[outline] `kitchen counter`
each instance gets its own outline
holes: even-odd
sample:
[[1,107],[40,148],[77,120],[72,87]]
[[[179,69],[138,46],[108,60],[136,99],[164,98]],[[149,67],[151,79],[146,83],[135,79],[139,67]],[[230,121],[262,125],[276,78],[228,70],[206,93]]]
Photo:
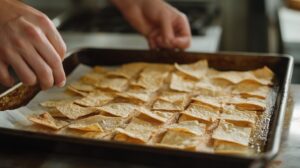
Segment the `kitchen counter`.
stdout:
[[[30,151],[22,151],[15,149],[17,150],[3,151],[3,149],[0,153],[0,167],[11,168],[26,167],[35,168],[33,167],[48,168],[56,167],[59,168],[76,168],[87,167],[91,168],[95,167],[108,167],[115,168],[113,167],[134,168],[147,168],[147,166],[139,165],[134,165],[126,163],[115,162],[103,160],[96,158],[90,158],[83,156],[69,156],[61,154],[53,153],[43,153],[41,152],[37,153]],[[268,164],[268,168],[294,168],[299,167],[300,153],[300,130],[299,132],[300,124],[300,85],[291,85],[290,94],[286,115],[283,134],[282,137],[282,143],[281,147],[280,152],[276,158]]]

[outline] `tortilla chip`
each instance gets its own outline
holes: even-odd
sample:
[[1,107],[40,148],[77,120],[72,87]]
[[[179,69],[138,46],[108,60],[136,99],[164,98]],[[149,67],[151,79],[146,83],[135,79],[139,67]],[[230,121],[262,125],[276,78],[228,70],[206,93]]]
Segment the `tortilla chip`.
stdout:
[[67,103],[71,103],[75,100],[71,99],[64,99],[62,100],[51,100],[45,101],[40,103],[41,106],[44,107],[53,108]]
[[96,66],[93,68],[93,72],[100,74],[105,74],[109,71],[107,69],[101,66]]
[[137,107],[136,105],[128,103],[110,103],[101,107],[97,107],[97,111],[98,110],[102,112],[106,113],[113,116],[122,117],[127,117],[131,116],[135,114],[135,110]]
[[187,78],[182,75],[178,73],[172,73],[170,85],[170,89],[177,91],[187,92],[191,92],[193,90],[195,83],[195,81]]
[[230,142],[241,145],[246,146],[248,146],[250,141],[250,137],[252,129],[248,127],[242,127],[236,126],[230,123],[223,121],[222,120],[219,124],[219,126],[213,131],[212,138],[215,140]]
[[62,114],[62,113],[57,110],[57,108],[53,107],[55,108],[50,108],[48,111],[48,112],[52,117],[57,118],[68,118]]
[[74,103],[75,103],[82,106],[89,107],[99,107],[106,104],[114,99],[114,97],[110,94],[108,94],[104,92],[101,93],[103,94],[97,93],[99,94],[90,94],[86,97],[84,97],[80,99],[75,100]]
[[175,68],[179,71],[189,76],[197,79],[201,79],[206,73],[208,68],[208,64],[207,60],[201,60],[191,64],[184,64],[178,65],[180,64],[175,63]]
[[74,93],[81,96],[86,96],[89,94],[86,92],[80,91],[73,88],[74,87],[69,87],[68,85],[67,90],[67,91],[71,91],[69,92]]
[[230,123],[232,123],[239,126],[255,126],[255,121],[256,123],[257,116],[255,111],[243,111],[239,110],[232,106],[225,106],[223,110],[223,112],[220,117],[222,119]]
[[71,119],[76,119],[80,117],[88,115],[95,112],[95,110],[94,108],[86,107],[82,107],[78,105],[71,103],[67,103],[69,104],[66,104],[59,106],[56,107],[58,111],[68,118]]
[[272,80],[274,76],[274,72],[266,66],[264,66],[264,67],[253,71],[253,73],[257,79],[258,77],[259,81],[261,79],[267,81],[271,83],[271,79]]
[[86,84],[79,82],[74,82],[76,83],[72,83],[67,87],[70,87],[76,90],[84,92],[90,92],[94,90],[95,88],[91,85]]
[[108,76],[117,77],[122,77],[128,79],[130,79],[138,75],[138,73],[148,64],[144,63],[141,63],[137,62],[139,63],[135,63],[125,64],[120,67],[122,68],[119,68],[113,71],[108,72],[107,74]]
[[138,101],[145,103],[151,100],[152,94],[152,93],[145,90],[141,91],[142,90],[135,90],[131,89],[133,90],[129,90],[125,92],[119,93],[117,93],[117,97],[118,96],[125,99],[129,100]]
[[204,80],[197,81],[194,86],[194,90],[202,94],[202,95],[215,96],[221,95],[223,94],[227,94],[225,93],[224,93],[224,89],[222,89],[222,88],[215,85],[207,79],[202,79]]
[[196,120],[191,120],[193,121],[183,121],[176,124],[173,124],[168,127],[171,130],[181,131],[190,133],[194,135],[200,136],[205,134],[206,130],[206,124],[200,123]]
[[246,98],[236,97],[232,97],[232,98],[228,100],[227,104],[232,105],[234,105],[237,109],[241,110],[256,111],[264,111],[266,109],[267,103],[266,105],[266,100],[259,99],[255,98]]
[[104,74],[100,74],[95,72],[91,72],[86,74],[80,78],[80,81],[85,84],[94,85],[94,84],[99,82],[103,80],[104,78],[105,80],[105,76]]
[[214,109],[207,106],[199,105],[201,104],[195,104],[193,103],[189,105],[189,107],[184,111],[180,113],[183,115],[184,115],[192,117],[201,121],[208,122],[213,122],[219,118],[219,111]]
[[159,95],[157,100],[154,103],[152,107],[153,110],[159,110],[176,111],[180,111],[184,110],[189,101],[189,98],[187,94],[185,93],[176,92],[172,91],[166,91],[164,92],[163,92]]
[[192,101],[199,104],[203,104],[204,105],[209,106],[218,110],[220,109],[222,105],[222,101],[220,97],[216,97],[201,95],[197,95],[197,96],[190,99],[194,100]]
[[159,143],[163,145],[174,146],[184,149],[196,149],[200,142],[200,139],[196,136],[187,132],[180,131],[174,130],[168,130],[165,134],[161,142]]
[[181,111],[185,109],[185,104],[181,104],[183,103],[179,104],[178,102],[173,103],[163,100],[158,99],[158,100],[155,101],[152,107],[152,110],[156,110],[171,111]]
[[214,146],[214,152],[220,154],[240,154],[238,155],[244,154],[242,155],[253,153],[255,152],[250,150],[252,149],[250,149],[246,146],[238,145],[233,143],[221,141],[215,141]]
[[166,123],[171,120],[171,119],[175,117],[175,114],[171,112],[152,111],[149,110],[145,108],[140,108],[137,110],[140,114],[137,117],[145,120],[149,122],[150,122],[154,120],[156,122],[162,123]]
[[150,123],[139,119],[134,117],[125,129],[119,129],[118,127],[117,132],[118,132],[114,139],[117,140],[124,141],[124,139],[121,139],[119,135],[118,137],[118,134],[123,134],[131,138],[136,139],[146,144],[151,137],[154,131],[156,131],[157,127],[156,127]]
[[97,123],[89,124],[82,124],[75,123],[68,125],[68,129],[69,128],[82,131],[91,132],[103,132],[103,130],[101,126]]
[[46,112],[42,114],[37,116],[33,116],[29,117],[29,120],[33,122],[34,123],[48,127],[53,129],[58,130],[68,125],[69,123],[65,121],[59,120],[54,119],[48,112]]
[[270,87],[266,86],[261,86],[260,84],[253,82],[242,82],[237,85],[233,87],[232,93],[234,94],[238,94],[242,97],[247,98],[249,98],[254,97],[252,98],[266,99],[268,96],[270,92]]
[[172,69],[172,66],[168,65],[158,64],[151,64],[144,68],[143,70],[140,74],[138,79],[136,82],[132,82],[132,85],[141,87],[152,92],[156,91],[161,88],[164,83],[165,79],[168,77],[169,73]]
[[95,84],[96,87],[99,88],[104,89],[108,89],[114,91],[121,92],[125,90],[128,86],[128,80],[123,78],[108,78],[104,79],[104,80],[100,82]]

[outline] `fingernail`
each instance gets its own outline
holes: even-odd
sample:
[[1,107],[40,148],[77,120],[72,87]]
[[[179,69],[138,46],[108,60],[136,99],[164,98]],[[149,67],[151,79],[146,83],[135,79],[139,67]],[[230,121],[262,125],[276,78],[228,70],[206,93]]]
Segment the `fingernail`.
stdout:
[[63,81],[58,84],[57,86],[60,87],[64,87],[66,82],[64,79]]

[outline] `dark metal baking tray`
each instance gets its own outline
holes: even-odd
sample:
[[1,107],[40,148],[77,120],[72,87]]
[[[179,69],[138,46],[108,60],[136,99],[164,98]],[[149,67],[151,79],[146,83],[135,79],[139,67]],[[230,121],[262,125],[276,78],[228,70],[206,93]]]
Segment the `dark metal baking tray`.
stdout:
[[[275,72],[274,88],[277,94],[274,102],[272,118],[271,119],[267,142],[265,148],[261,154],[250,156],[236,156],[195,152],[183,151],[172,149],[164,149],[132,144],[126,144],[118,142],[93,140],[33,132],[0,128],[0,146],[1,150],[24,150],[60,153],[75,155],[82,155],[99,158],[132,163],[149,165],[157,167],[198,167],[202,166],[207,167],[262,167],[269,161],[275,157],[279,150],[284,117],[287,101],[288,91],[291,79],[293,64],[293,59],[291,56],[241,53],[197,53],[178,51],[157,51],[135,50],[123,50],[86,48],[77,50],[68,53],[69,57],[64,60],[64,67],[67,75],[71,73],[79,64],[85,64],[91,66],[99,65],[110,66],[139,61],[163,63],[189,63],[194,62],[200,59],[207,59],[211,67],[221,70],[249,70],[262,67],[266,65]],[[19,108],[29,102],[39,90],[37,87],[28,87],[19,85],[0,95],[0,110]]]

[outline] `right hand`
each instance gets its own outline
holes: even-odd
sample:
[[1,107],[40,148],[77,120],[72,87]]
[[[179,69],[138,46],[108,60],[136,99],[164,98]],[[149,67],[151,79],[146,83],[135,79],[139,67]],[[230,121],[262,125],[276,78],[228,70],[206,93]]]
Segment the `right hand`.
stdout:
[[66,80],[62,62],[66,49],[65,43],[57,30],[51,21],[46,15],[35,9],[23,3],[16,0],[0,0],[0,83],[6,86],[11,86],[15,83],[8,71],[8,67],[12,66],[21,81],[26,85],[34,85],[38,83],[43,90],[47,89],[55,85],[60,87],[64,86]]

